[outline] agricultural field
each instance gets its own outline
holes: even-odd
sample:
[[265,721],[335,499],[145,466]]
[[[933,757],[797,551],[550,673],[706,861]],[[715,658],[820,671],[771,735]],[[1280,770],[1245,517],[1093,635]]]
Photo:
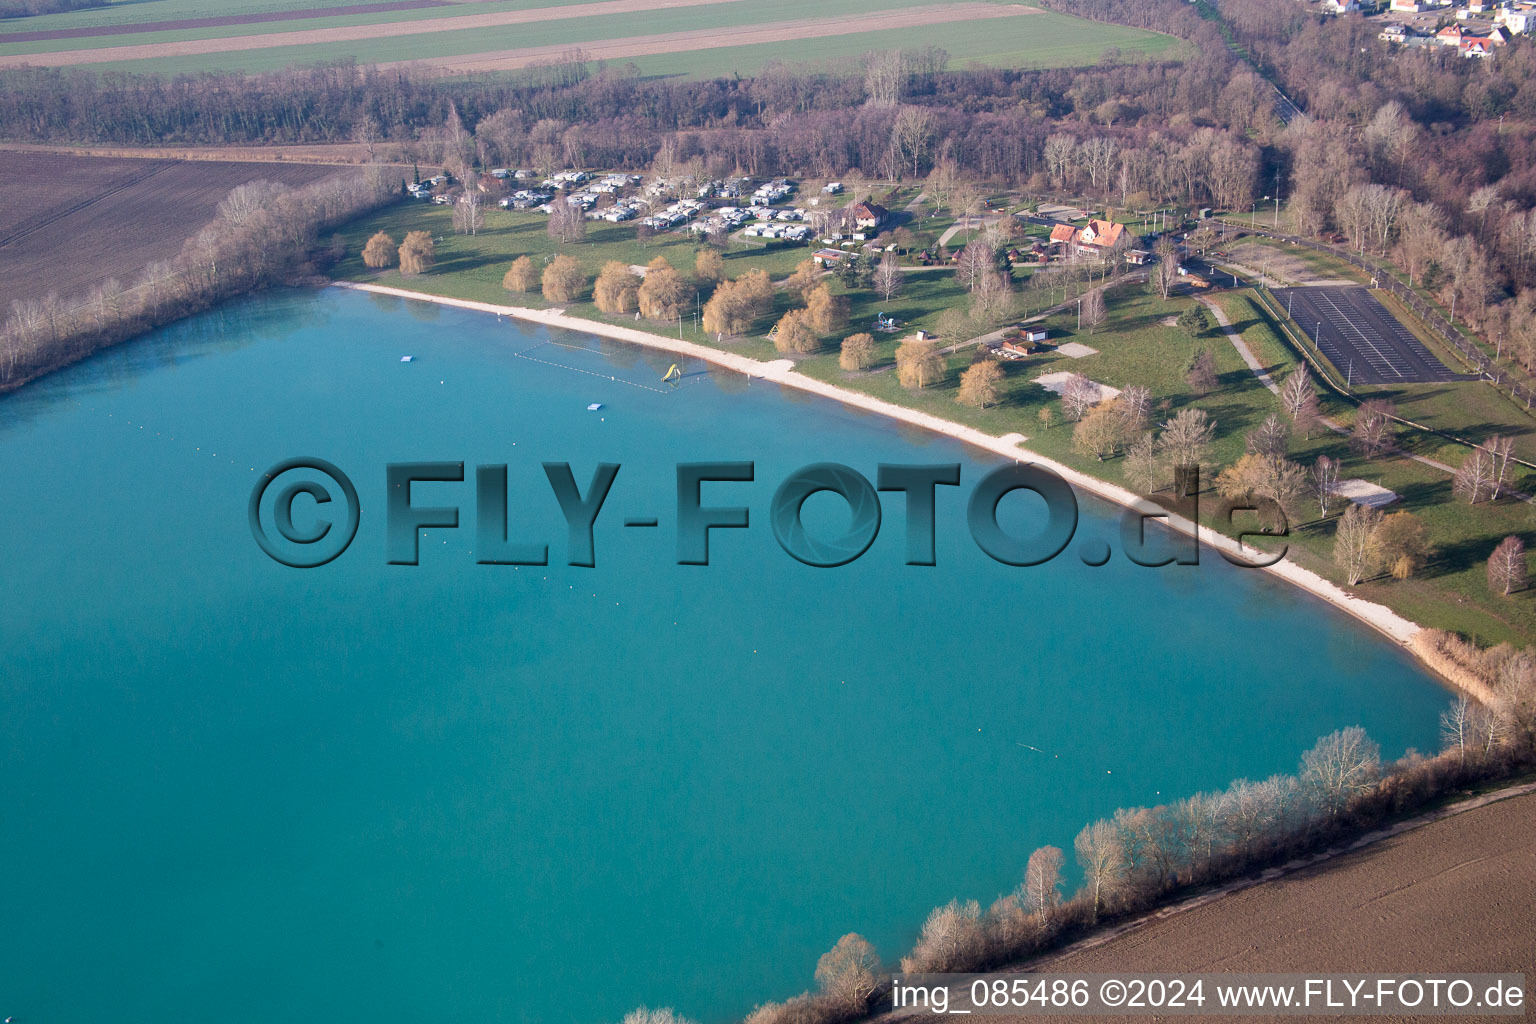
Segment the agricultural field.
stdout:
[[754,72],[772,61],[828,62],[876,49],[942,46],[956,65],[1063,66],[1094,63],[1110,48],[1130,57],[1165,52],[1176,43],[1172,37],[1120,26],[1088,22],[1025,4],[984,0],[941,4],[930,0],[849,0],[833,11],[811,0],[784,0],[768,9],[738,0],[391,0],[369,3],[322,3],[258,0],[221,7],[215,16],[179,0],[148,0],[100,11],[12,20],[0,25],[0,67],[25,63],[162,73],[231,70],[259,71],[345,58],[381,65],[426,64],[450,73],[501,72],[555,59],[577,46],[595,60],[634,62],[643,74],[703,76]]
[[39,297],[50,291],[63,296],[78,295],[111,276],[129,285],[149,263],[175,256],[185,241],[213,218],[218,203],[239,185],[262,178],[297,187],[335,172],[335,168],[314,164],[156,160],[69,156],[46,153],[0,151],[0,174],[20,195],[0,208],[0,309],[9,309],[12,300]]

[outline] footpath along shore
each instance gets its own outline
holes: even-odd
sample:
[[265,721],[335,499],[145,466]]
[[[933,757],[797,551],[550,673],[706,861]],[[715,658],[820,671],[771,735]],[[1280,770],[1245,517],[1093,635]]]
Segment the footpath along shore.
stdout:
[[[789,359],[766,362],[708,346],[632,328],[567,315],[562,310],[541,310],[452,298],[382,285],[352,282],[334,282],[337,287],[501,315],[558,328],[594,334],[650,348],[692,357],[741,373],[820,396],[938,433],[1012,460],[1028,460],[1057,474],[1074,487],[1119,505],[1139,509],[1148,507],[1144,499],[1127,489],[1096,478],[1022,447],[1027,438],[1018,432],[997,436],[924,412],[859,393],[798,373]],[[1362,600],[1317,574],[1284,559],[1264,570],[1347,612],[1425,660],[1413,640],[1422,627],[1382,605]],[[1215,550],[1240,558],[1254,557],[1234,540],[1170,513],[1161,521]],[[1471,680],[1453,680],[1480,700],[1487,697]]]

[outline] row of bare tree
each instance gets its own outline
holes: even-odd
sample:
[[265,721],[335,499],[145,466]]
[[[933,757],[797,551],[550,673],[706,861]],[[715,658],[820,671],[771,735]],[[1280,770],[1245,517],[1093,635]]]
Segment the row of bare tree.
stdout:
[[274,283],[314,279],[319,273],[315,260],[339,254],[316,250],[320,233],[379,206],[399,193],[391,177],[375,167],[336,175],[297,189],[259,180],[237,187],[218,207],[217,217],[186,243],[177,257],[149,264],[138,282],[128,286],[114,279],[105,280],[86,295],[61,296],[56,293],[15,301],[0,331],[0,390],[7,389],[147,330],[207,308],[227,298]]
[[[1065,898],[1064,851],[1048,845],[1030,854],[1018,887],[985,908],[976,900],[953,900],[929,913],[913,951],[900,959],[900,970],[910,973],[964,973],[991,969],[1066,943],[1104,920],[1140,912],[1193,888],[1224,882],[1358,835],[1390,817],[1408,813],[1476,781],[1502,777],[1536,761],[1536,649],[1518,650],[1506,645],[1483,651],[1450,634],[1436,633],[1429,640],[1436,650],[1480,681],[1490,697],[1484,704],[1460,696],[1441,716],[1442,752],[1430,758],[1411,752],[1398,762],[1383,764],[1378,747],[1359,726],[1331,733],[1302,755],[1297,772],[1257,781],[1238,780],[1220,792],[1202,793],[1158,807],[1122,809],[1081,829],[1072,845],[1082,881],[1073,896]],[[819,989],[783,1002],[759,1005],[746,1024],[823,1024],[860,1018],[875,1008],[886,975],[873,945],[851,933],[820,959],[815,974]]]

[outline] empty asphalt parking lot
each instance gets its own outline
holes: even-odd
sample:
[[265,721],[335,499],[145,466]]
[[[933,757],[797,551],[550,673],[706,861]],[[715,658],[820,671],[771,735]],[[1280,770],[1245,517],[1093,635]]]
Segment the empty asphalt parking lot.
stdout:
[[1356,385],[1448,382],[1468,378],[1449,369],[1364,287],[1304,287],[1278,290],[1274,293],[1290,315],[1347,380]]

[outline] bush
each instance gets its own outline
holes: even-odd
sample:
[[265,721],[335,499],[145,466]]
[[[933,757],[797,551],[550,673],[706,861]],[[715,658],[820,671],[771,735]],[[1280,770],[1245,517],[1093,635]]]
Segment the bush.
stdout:
[[842,369],[852,371],[865,369],[874,362],[876,347],[875,339],[868,333],[859,333],[846,338],[842,343],[839,358],[839,365]]
[[531,259],[525,255],[517,258],[505,274],[502,283],[504,289],[511,292],[526,293],[534,291],[539,285],[539,275],[535,268]]
[[617,261],[609,261],[602,268],[594,288],[594,302],[600,311],[616,314],[634,311],[637,307],[640,278],[630,270],[628,266]]
[[572,257],[563,254],[556,257],[545,269],[542,275],[542,293],[546,300],[552,302],[566,303],[574,301],[586,287],[587,280],[579,262]]
[[408,233],[398,250],[400,270],[403,275],[412,276],[424,273],[431,269],[435,262],[435,244],[431,235],[425,231],[417,230]]
[[398,259],[398,247],[392,237],[384,231],[379,231],[369,239],[362,252],[362,257],[366,266],[372,269],[384,269],[395,265]]

